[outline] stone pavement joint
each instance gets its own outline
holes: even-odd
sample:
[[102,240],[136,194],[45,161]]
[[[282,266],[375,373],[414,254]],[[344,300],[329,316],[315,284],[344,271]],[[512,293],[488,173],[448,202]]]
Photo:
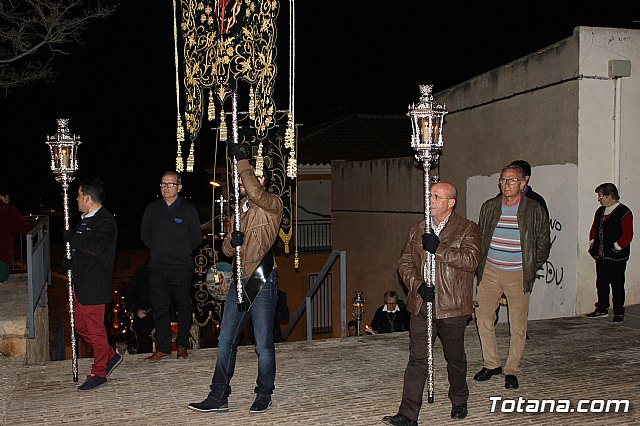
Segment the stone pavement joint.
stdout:
[[[229,399],[230,412],[224,414],[195,412],[187,408],[187,403],[201,401],[207,396],[217,349],[192,350],[187,361],[174,360],[151,364],[143,361],[143,354],[127,356],[121,366],[110,376],[106,385],[92,392],[76,392],[78,384],[72,381],[70,360],[50,362],[43,366],[24,366],[14,357],[0,357],[0,424],[10,426],[45,424],[85,425],[94,422],[105,424],[172,425],[179,423],[191,425],[219,424],[232,425],[381,425],[382,416],[396,414],[401,399],[403,374],[408,358],[408,333],[284,343],[276,345],[278,371],[272,407],[264,414],[249,414],[249,408],[254,399],[257,359],[253,346],[241,346],[238,351],[236,373],[231,383],[233,391]],[[459,425],[619,425],[638,424],[637,406],[640,400],[640,328],[632,326],[640,317],[640,305],[628,309],[623,325],[612,324],[612,318],[596,320],[582,317],[530,321],[519,390],[505,390],[503,376],[497,376],[485,382],[474,381],[472,377],[483,365],[475,324],[470,324],[465,332],[468,363],[469,415],[465,420],[451,421],[446,370],[440,341],[434,345],[435,403],[424,405],[418,421],[420,425],[449,423]],[[491,396],[512,400],[555,399],[570,400],[574,407],[579,400],[629,399],[631,404],[629,413],[507,413],[491,412]],[[499,350],[504,358],[508,350],[508,332],[506,324],[497,325]],[[91,359],[79,359],[79,376],[84,377],[90,371]]]

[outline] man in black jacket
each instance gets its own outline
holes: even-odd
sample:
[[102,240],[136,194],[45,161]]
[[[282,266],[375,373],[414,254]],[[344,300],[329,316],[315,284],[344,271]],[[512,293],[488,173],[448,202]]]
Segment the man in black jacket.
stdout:
[[176,341],[178,359],[184,359],[188,357],[189,333],[191,322],[191,282],[194,266],[192,253],[202,241],[199,216],[194,206],[178,195],[182,188],[180,175],[172,171],[168,171],[163,174],[160,184],[162,198],[155,200],[148,205],[144,213],[141,228],[141,239],[150,250],[149,271],[149,284],[153,317],[155,328],[156,351],[145,360],[154,362],[170,357],[172,347],[171,324],[171,299],[175,302],[177,312],[178,330]]
[[524,184],[524,189],[521,191],[526,197],[534,200],[541,204],[547,215],[549,218],[549,213],[547,205],[545,200],[539,193],[535,192],[529,184],[530,179],[531,175],[531,166],[527,161],[523,160],[514,160],[508,165],[513,166],[517,166],[521,168],[523,172]]
[[74,231],[65,231],[64,238],[71,245],[71,265],[67,260],[64,266],[71,267],[74,289],[73,293],[75,332],[93,347],[94,361],[91,372],[84,383],[78,387],[78,391],[90,391],[106,384],[108,375],[122,362],[122,357],[109,345],[104,323],[105,313],[105,305],[112,302],[112,272],[114,264],[117,239],[117,226],[113,215],[102,205],[105,197],[105,185],[100,179],[88,178],[79,185],[77,201],[79,210],[83,213],[82,218]]

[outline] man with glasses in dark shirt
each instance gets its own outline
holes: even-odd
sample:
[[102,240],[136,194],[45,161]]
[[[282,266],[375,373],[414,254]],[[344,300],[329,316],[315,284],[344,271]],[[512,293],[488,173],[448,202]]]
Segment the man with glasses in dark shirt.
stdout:
[[188,357],[189,335],[192,309],[191,302],[191,280],[194,266],[192,253],[202,241],[198,212],[193,205],[179,196],[182,187],[180,174],[172,171],[168,171],[163,174],[160,185],[162,197],[150,203],[144,212],[141,229],[141,239],[150,249],[149,272],[149,286],[155,331],[156,348],[154,354],[144,359],[154,362],[171,357],[172,342],[171,327],[171,298],[173,298],[177,312],[178,332],[176,339],[177,355],[178,359],[184,359]]

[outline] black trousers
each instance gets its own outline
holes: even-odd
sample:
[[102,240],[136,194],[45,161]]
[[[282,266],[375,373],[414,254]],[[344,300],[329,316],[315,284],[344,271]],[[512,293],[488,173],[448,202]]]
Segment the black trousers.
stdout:
[[149,353],[153,351],[152,340],[150,335],[154,327],[154,323],[153,318],[151,313],[143,318],[136,317],[138,316],[134,312],[133,327],[136,334],[137,348],[137,353]]
[[624,285],[625,281],[626,261],[617,261],[605,260],[601,258],[596,258],[596,269],[597,275],[596,284],[598,300],[595,306],[598,311],[607,311],[609,307],[610,286],[613,300],[613,307],[614,315],[624,315],[625,291]]
[[191,301],[191,280],[194,268],[189,267],[167,268],[150,267],[149,284],[152,311],[155,328],[156,351],[167,353],[171,353],[172,345],[171,327],[172,309],[172,298],[175,305],[175,309],[177,313],[178,331],[176,339],[176,346],[189,348],[189,332],[191,325],[192,306]]
[[[424,302],[418,315],[411,315],[410,326],[410,353],[408,365],[405,370],[402,401],[398,412],[412,420],[417,420],[422,404],[422,399],[428,372],[427,358],[428,354],[427,347],[427,325],[426,304]],[[467,365],[466,354],[464,346],[464,336],[466,327],[471,315],[466,316],[432,320],[432,326],[433,338],[439,335],[442,341],[444,354],[447,365],[447,372],[449,384],[449,391],[448,396],[453,406],[468,402],[469,389],[466,381]],[[433,372],[437,371],[436,365]]]

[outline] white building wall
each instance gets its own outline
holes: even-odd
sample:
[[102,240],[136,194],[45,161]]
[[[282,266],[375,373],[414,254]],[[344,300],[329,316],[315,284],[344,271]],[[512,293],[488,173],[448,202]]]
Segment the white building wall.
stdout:
[[[640,136],[640,31],[635,30],[582,27],[576,30],[580,41],[579,61],[580,65],[579,73],[584,76],[579,85],[578,197],[577,219],[579,232],[578,237],[578,274],[577,313],[584,313],[593,309],[595,298],[595,271],[594,262],[587,252],[588,246],[587,238],[595,210],[598,206],[594,190],[597,185],[606,182],[614,182],[618,187],[622,202],[628,206],[636,216],[640,216],[640,175],[637,168],[640,163],[640,147],[638,143]],[[631,245],[631,257],[627,266],[626,305],[640,303],[640,245],[637,238]],[[608,75],[608,64],[610,60],[631,60],[631,76],[622,78],[618,83]],[[619,150],[614,142],[615,121],[620,120]],[[620,112],[616,117],[616,94],[620,95]],[[619,177],[616,171],[617,155],[619,163]],[[634,225],[639,225],[636,219]]]

